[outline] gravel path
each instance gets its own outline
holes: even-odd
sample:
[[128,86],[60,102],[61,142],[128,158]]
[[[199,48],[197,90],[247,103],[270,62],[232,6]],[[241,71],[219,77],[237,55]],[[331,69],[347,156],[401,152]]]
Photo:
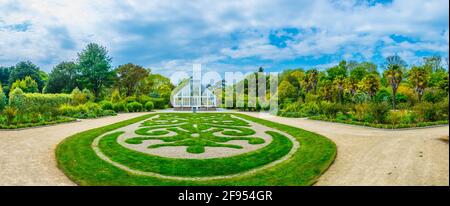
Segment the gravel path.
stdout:
[[448,141],[441,138],[449,135],[449,126],[430,128],[399,130],[393,131],[361,127],[342,124],[311,120],[277,117],[264,115],[262,116],[257,113],[250,113],[246,112],[244,114],[265,119],[272,121],[297,127],[323,135],[331,139],[337,144],[338,154],[334,163],[324,175],[322,175],[316,185],[440,185],[449,186],[449,146]]
[[58,143],[67,137],[82,131],[107,125],[117,122],[125,120],[145,114],[146,113],[128,113],[115,116],[84,120],[78,122],[62,124],[52,126],[35,128],[13,131],[0,131],[0,185],[75,185],[57,168],[54,151]]

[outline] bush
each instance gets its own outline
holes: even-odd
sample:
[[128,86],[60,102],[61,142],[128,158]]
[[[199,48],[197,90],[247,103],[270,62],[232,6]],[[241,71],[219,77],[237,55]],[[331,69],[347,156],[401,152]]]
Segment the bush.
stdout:
[[127,112],[128,110],[126,108],[126,103],[124,102],[116,102],[118,103],[113,103],[113,110],[116,112]]
[[81,91],[77,88],[75,88],[71,93],[72,97],[72,101],[71,104],[74,105],[80,105],[86,103],[88,100],[88,98],[86,94]]
[[112,92],[111,97],[111,102],[113,103],[117,103],[122,101],[120,93],[118,89],[116,89]]
[[431,88],[426,90],[423,96],[423,100],[427,102],[436,103],[437,103],[444,100],[445,99],[443,98],[448,99],[448,96],[446,91],[438,89]]
[[361,103],[359,104],[355,104],[353,108],[354,112],[353,113],[353,117],[358,121],[362,121],[366,120],[368,115],[369,115],[369,104],[367,103]]
[[148,102],[151,102],[152,100],[152,98],[148,96],[144,95],[140,95],[137,99],[138,102],[144,105]]
[[113,104],[109,101],[103,100],[105,101],[100,102],[101,108],[104,110],[113,110]]
[[15,108],[20,111],[24,111],[26,107],[25,100],[25,95],[21,89],[19,88],[15,88],[10,94],[9,100],[9,104],[10,106]]
[[435,121],[439,119],[440,119],[439,114],[439,109],[437,105],[429,102],[423,102],[418,104],[417,104],[413,107],[413,111],[417,113],[418,114],[418,118],[420,122]]
[[346,112],[345,110],[344,112],[344,107],[342,107],[342,105],[337,103],[333,103],[325,101],[320,102],[321,114],[324,115],[329,118],[335,118],[339,112],[343,113],[344,115]]
[[305,104],[304,103],[301,110],[301,114],[302,113],[308,116],[315,116],[319,114],[320,114],[320,108],[318,104],[314,102],[309,102]]
[[7,105],[7,98],[2,89],[1,84],[0,85],[0,113]]
[[154,107],[154,106],[153,102],[149,101],[145,103],[145,109],[148,111],[152,111]]
[[299,102],[293,102],[295,103],[290,103],[286,104],[286,105],[283,111],[286,112],[290,113],[293,112],[300,112],[302,108],[302,104]]
[[130,97],[126,97],[125,100],[126,103],[136,102],[137,100],[138,99],[134,96],[128,96]]
[[67,104],[62,105],[59,109],[62,115],[71,117],[80,118],[94,118],[102,116],[110,115],[114,115],[115,113],[114,111],[110,110],[103,110],[100,105],[95,103],[90,102],[85,104],[75,106]]
[[29,113],[33,113],[34,112],[42,114],[46,114],[57,115],[58,113],[58,109],[61,105],[71,103],[72,99],[71,95],[67,94],[50,94],[32,93],[28,93],[24,95],[25,97],[25,103],[26,107],[25,111]]
[[6,120],[8,125],[12,124],[13,121],[17,114],[17,109],[13,107],[8,106],[3,110],[3,114],[6,116]]
[[383,103],[371,103],[369,106],[369,114],[373,117],[375,122],[378,123],[384,123],[385,121],[385,119],[390,109],[387,103],[385,102],[381,102]]
[[156,109],[165,109],[166,104],[164,98],[152,98],[151,101],[153,102],[155,110]]
[[126,107],[129,112],[137,112],[142,111],[143,107],[143,105],[141,103],[137,102],[131,102],[127,104]]

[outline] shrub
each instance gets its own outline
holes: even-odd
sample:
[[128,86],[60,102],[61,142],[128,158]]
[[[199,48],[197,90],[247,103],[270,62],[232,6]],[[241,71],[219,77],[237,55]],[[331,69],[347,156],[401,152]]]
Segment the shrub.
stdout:
[[118,89],[116,89],[112,92],[111,97],[111,102],[113,103],[117,103],[121,101],[122,101],[120,93]]
[[130,97],[126,97],[125,100],[126,103],[136,102],[137,100],[138,99],[134,96],[128,96]]
[[1,86],[1,83],[0,85],[0,113],[7,105],[7,98]]
[[25,95],[21,89],[19,88],[15,88],[10,94],[9,100],[9,104],[10,106],[15,108],[20,111],[21,111],[25,110],[26,106],[25,101]]
[[320,112],[320,108],[318,104],[314,102],[308,102],[302,106],[301,113],[302,113],[308,116],[314,116],[319,114]]
[[156,109],[164,109],[166,105],[164,98],[152,98],[151,101],[153,102],[155,110]]
[[104,110],[113,110],[113,104],[109,101],[103,100],[105,101],[100,102],[101,108]]
[[7,124],[10,125],[13,121],[17,114],[17,109],[13,107],[7,106],[3,111],[3,113],[6,117]]
[[140,95],[137,99],[138,102],[144,105],[148,102],[151,102],[152,100],[152,98],[148,96],[144,95]]
[[153,102],[149,101],[145,103],[145,109],[148,111],[152,111],[154,107],[154,106]]
[[356,119],[356,120],[360,121],[364,121],[369,113],[369,104],[367,103],[362,103],[358,104],[355,104],[353,108],[354,110],[353,115]]
[[124,102],[116,102],[118,103],[113,103],[113,110],[116,112],[127,112],[126,105],[126,103]]
[[286,105],[284,110],[282,111],[287,112],[300,112],[302,108],[302,104],[299,102],[293,102],[295,103],[290,103]]
[[390,109],[387,103],[385,102],[381,102],[383,103],[371,103],[369,106],[369,112],[372,117],[373,117],[375,122],[378,123],[384,123],[385,121],[385,119]]
[[25,111],[29,113],[33,113],[34,112],[44,114],[58,115],[58,109],[61,105],[71,103],[72,99],[71,95],[67,94],[50,94],[32,93],[28,93],[23,95],[26,97],[24,98],[26,107]]
[[141,103],[137,102],[131,102],[127,104],[126,107],[129,112],[137,112],[142,111],[143,107],[143,105]]
[[75,106],[67,104],[62,105],[59,109],[62,115],[78,118],[94,118],[102,116],[110,115],[114,115],[115,113],[114,111],[110,110],[103,110],[100,105],[95,103],[90,102],[85,104]]
[[423,102],[418,104],[417,104],[413,107],[413,111],[417,113],[418,114],[418,118],[420,122],[433,121],[435,121],[439,119],[439,110],[435,103],[433,104],[429,102]]
[[444,100],[444,98],[448,98],[446,91],[442,91],[444,90],[430,88],[426,90],[423,96],[423,100],[427,102],[436,103]]
[[339,103],[334,103],[326,101],[322,101],[320,104],[321,112],[322,115],[324,115],[329,118],[335,118],[338,113],[339,112],[344,113],[342,114],[347,113],[346,112],[342,106],[343,105],[337,104]]
[[86,103],[88,100],[88,98],[85,93],[84,93],[77,88],[75,88],[71,93],[72,97],[72,101],[71,104],[74,105],[80,105]]

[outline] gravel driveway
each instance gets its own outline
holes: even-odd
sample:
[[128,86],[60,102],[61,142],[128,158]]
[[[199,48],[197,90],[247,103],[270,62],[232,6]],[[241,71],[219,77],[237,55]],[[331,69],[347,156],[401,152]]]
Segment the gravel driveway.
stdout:
[[[441,137],[449,135],[449,127],[447,126],[433,128],[392,131],[302,119],[296,119],[267,116],[261,116],[257,113],[244,113],[249,115],[285,124],[294,126],[321,134],[331,139],[337,144],[338,154],[335,162],[325,174],[321,177],[316,185],[449,185],[449,148],[448,141],[441,141]],[[145,113],[128,113],[115,116],[57,125],[16,131],[0,131],[0,185],[74,185],[56,166],[54,151],[57,144],[70,135],[86,130],[110,124],[142,115]]]
[[269,116],[261,116],[257,113],[252,113],[244,112],[244,114],[265,119],[276,122],[297,127],[323,135],[331,139],[336,143],[338,150],[337,158],[334,163],[324,175],[322,175],[316,185],[440,185],[449,186],[449,146],[448,141],[442,140],[441,138],[449,135],[449,126],[430,128],[399,130],[387,130],[370,128],[334,123],[294,118],[289,118]]

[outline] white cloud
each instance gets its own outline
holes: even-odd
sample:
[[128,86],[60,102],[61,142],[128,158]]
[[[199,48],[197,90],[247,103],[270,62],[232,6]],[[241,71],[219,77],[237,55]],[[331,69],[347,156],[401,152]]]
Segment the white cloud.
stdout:
[[[105,46],[110,50],[114,59],[141,60],[142,64],[159,68],[163,72],[178,70],[197,61],[226,69],[237,69],[241,66],[220,62],[225,59],[252,58],[277,62],[303,57],[317,58],[328,55],[340,55],[346,58],[354,58],[361,56],[369,60],[378,52],[384,55],[401,52],[407,60],[416,61],[415,52],[420,51],[434,52],[448,56],[449,32],[448,26],[449,4],[447,0],[396,0],[391,3],[370,5],[361,1],[340,1],[322,0],[312,1],[282,0],[214,1],[152,1],[136,0],[116,1],[102,0],[98,1],[80,0],[76,1],[48,0],[0,0],[0,65],[13,64],[20,60],[29,59],[41,65],[46,70],[63,60],[71,60],[88,42],[96,42]],[[268,38],[270,32],[285,28],[296,28],[301,31],[298,35],[286,34],[281,31],[278,35],[291,35],[292,40],[286,41],[286,47],[280,48],[271,44]],[[6,29],[5,25],[17,25],[28,21],[31,25],[27,31],[16,31]],[[415,42],[395,42],[389,36],[394,34],[416,39]],[[67,30],[64,37],[54,32],[55,28]],[[230,39],[231,34],[243,32],[239,39]],[[65,40],[74,42],[71,47],[64,47]],[[136,51],[128,56],[120,52],[129,50]],[[377,48],[379,41],[384,42],[383,48]],[[137,45],[141,47],[132,48]]]

